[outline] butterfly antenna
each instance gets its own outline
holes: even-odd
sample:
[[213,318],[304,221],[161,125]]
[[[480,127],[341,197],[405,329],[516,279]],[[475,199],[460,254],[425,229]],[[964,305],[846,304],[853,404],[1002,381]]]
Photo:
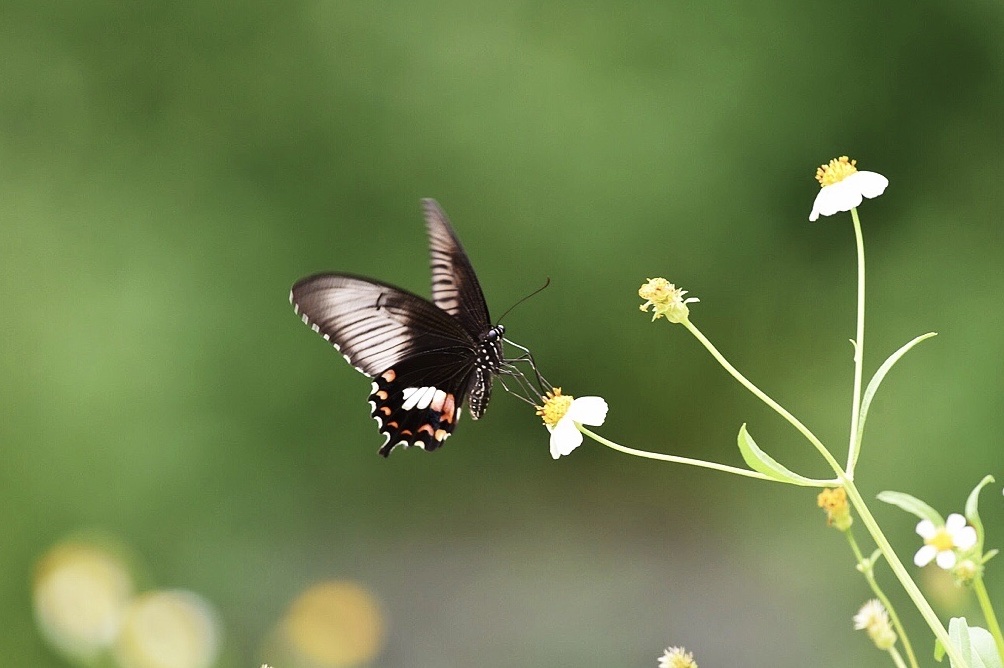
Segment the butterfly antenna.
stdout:
[[498,320],[499,324],[505,317],[510,312],[517,306],[538,294],[548,287],[551,281],[549,277],[547,277],[544,285],[527,295],[518,300],[517,302],[508,308]]

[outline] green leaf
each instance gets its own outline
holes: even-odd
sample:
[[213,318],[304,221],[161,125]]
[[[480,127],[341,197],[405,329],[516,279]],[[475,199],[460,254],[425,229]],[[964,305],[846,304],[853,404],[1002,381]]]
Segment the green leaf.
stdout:
[[994,482],[993,476],[987,475],[981,481],[971,492],[968,497],[965,507],[965,515],[970,524],[975,528],[978,537],[977,550],[981,552],[984,540],[984,529],[978,513],[978,499],[981,489],[988,484]]
[[[866,418],[870,405],[879,386],[886,375],[900,358],[913,347],[922,341],[937,335],[934,331],[912,339],[888,357],[875,373],[867,385],[862,398],[856,438],[856,443],[861,444]],[[852,470],[856,462],[859,451],[855,453],[854,460],[851,464]]]
[[[949,623],[949,635],[952,643],[959,651],[961,657],[970,668],[1004,668],[992,636],[987,630],[979,627],[969,627],[965,618],[952,618]],[[939,650],[942,657],[944,653],[944,647],[936,647],[935,656],[940,661]],[[953,661],[951,666],[956,666]]]
[[945,522],[938,512],[924,502],[911,495],[905,493],[892,491],[883,491],[876,496],[879,500],[896,506],[916,516],[921,519],[927,519],[939,526],[943,526]]
[[759,448],[747,431],[745,422],[741,427],[738,436],[738,445],[743,458],[746,463],[750,468],[763,474],[774,480],[800,486],[819,486],[819,482],[794,473],[779,463]]

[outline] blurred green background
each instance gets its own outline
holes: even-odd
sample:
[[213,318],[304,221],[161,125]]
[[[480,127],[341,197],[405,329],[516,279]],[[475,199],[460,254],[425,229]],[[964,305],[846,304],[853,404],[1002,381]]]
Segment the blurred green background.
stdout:
[[[903,342],[927,330],[940,332],[897,365],[874,406],[857,478],[866,497],[890,488],[921,496],[944,513],[960,510],[970,489],[987,472],[1003,480],[1004,287],[1000,148],[1004,145],[1004,10],[998,2],[701,3],[365,2],[218,3],[6,2],[0,24],[0,307],[4,316],[0,486],[0,613],[5,660],[13,665],[68,666],[38,632],[32,611],[32,569],[46,551],[73,532],[98,529],[129,545],[142,563],[144,586],[192,590],[214,605],[224,634],[219,666],[294,665],[270,654],[268,638],[303,589],[329,579],[359,582],[377,598],[386,622],[386,644],[372,666],[652,666],[665,645],[685,644],[704,666],[883,665],[850,618],[869,594],[840,535],[826,528],[813,491],[630,458],[590,443],[557,463],[548,456],[546,433],[529,407],[499,392],[482,422],[464,419],[444,450],[375,455],[381,442],[365,401],[370,383],[299,322],[287,303],[289,285],[310,272],[335,269],[371,275],[428,294],[428,263],[419,197],[442,202],[472,258],[495,316],[551,277],[551,287],[507,316],[508,336],[533,350],[546,376],[572,394],[602,394],[612,407],[601,433],[626,445],[741,464],[734,437],[743,421],[762,447],[809,476],[827,472],[799,436],[733,382],[683,329],[651,324],[638,310],[637,288],[647,277],[663,275],[701,297],[692,319],[738,367],[842,454],[849,416],[855,275],[853,237],[848,214],[808,224],[816,165],[844,153],[891,179],[886,195],[861,207],[869,265],[867,374]],[[912,518],[889,506],[874,510],[906,561],[919,546]],[[983,492],[989,546],[1004,546],[1004,514],[999,483]],[[935,580],[937,610],[981,623],[977,609]],[[926,658],[928,637],[886,569],[879,569]],[[987,587],[1004,604],[1002,565],[991,562]]]

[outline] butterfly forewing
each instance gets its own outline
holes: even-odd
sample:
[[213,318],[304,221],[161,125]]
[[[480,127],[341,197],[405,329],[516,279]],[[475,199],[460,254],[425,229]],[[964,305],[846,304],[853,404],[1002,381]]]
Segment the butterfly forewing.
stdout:
[[472,337],[476,339],[483,335],[491,324],[487,304],[475,273],[445,213],[434,199],[423,199],[423,205],[430,248],[430,261],[432,273],[432,300],[439,308],[456,317]]

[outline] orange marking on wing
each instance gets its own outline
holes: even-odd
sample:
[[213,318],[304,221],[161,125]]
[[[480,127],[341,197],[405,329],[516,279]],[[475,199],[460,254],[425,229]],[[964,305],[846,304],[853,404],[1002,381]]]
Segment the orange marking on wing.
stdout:
[[447,435],[447,431],[443,429],[435,430],[434,436],[435,440],[440,441],[444,440]]
[[390,407],[384,406],[379,409],[384,415],[389,416],[392,414],[392,410]]
[[428,424],[423,424],[418,428],[417,433],[427,433],[434,436],[434,430],[432,426]]
[[386,424],[386,427],[391,428],[398,428],[399,424],[395,421],[391,421]]
[[405,429],[404,431],[403,429],[400,433],[401,436],[407,436],[412,434],[413,432],[410,430]]
[[442,413],[443,411],[442,421],[448,423],[448,424],[453,422],[455,417],[455,399],[453,393],[448,393],[443,403]]
[[386,400],[389,396],[387,392],[383,390],[380,390],[374,394],[381,400]]
[[396,377],[396,373],[393,369],[389,369],[380,376],[387,382],[390,383],[394,381]]

